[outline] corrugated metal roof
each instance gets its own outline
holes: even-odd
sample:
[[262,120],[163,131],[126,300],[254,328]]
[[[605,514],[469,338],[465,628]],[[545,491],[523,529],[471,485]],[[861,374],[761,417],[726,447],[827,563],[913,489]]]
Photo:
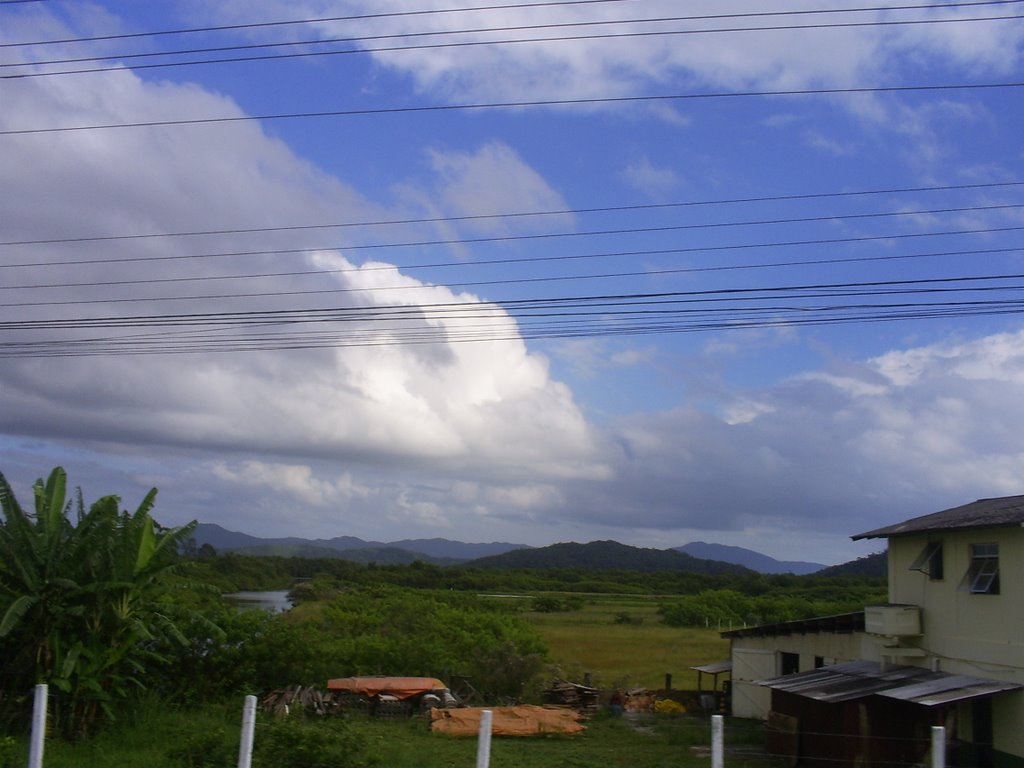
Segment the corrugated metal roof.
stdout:
[[885,537],[916,533],[945,530],[984,527],[998,527],[1018,525],[1024,525],[1024,495],[977,500],[971,503],[915,518],[896,524],[852,536],[854,540]]
[[718,674],[732,670],[732,664],[731,660],[726,660],[695,666],[691,666],[690,669],[703,673],[712,674]]
[[936,706],[949,703],[994,695],[1002,692],[1020,689],[1020,685],[1003,681],[985,680],[962,675],[948,675],[936,680],[930,680],[879,693],[879,695],[929,706]]
[[877,662],[858,661],[838,664],[810,671],[758,681],[759,685],[829,703],[849,701],[873,695],[878,695],[928,706],[937,706],[963,700],[994,695],[998,693],[1024,688],[1020,684],[931,671],[924,668],[905,666],[883,668]]

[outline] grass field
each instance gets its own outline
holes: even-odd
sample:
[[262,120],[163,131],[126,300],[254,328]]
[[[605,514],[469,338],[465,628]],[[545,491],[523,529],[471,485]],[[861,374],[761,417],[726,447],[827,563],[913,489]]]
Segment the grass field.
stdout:
[[528,612],[524,615],[542,632],[551,650],[552,659],[565,677],[576,682],[582,681],[584,673],[590,673],[593,686],[607,688],[641,687],[657,689],[663,688],[666,674],[672,674],[672,688],[694,690],[697,686],[697,674],[689,667],[729,658],[729,644],[717,630],[671,628],[660,624],[657,612],[658,598],[638,596],[587,596],[585,606],[579,610],[553,613]]

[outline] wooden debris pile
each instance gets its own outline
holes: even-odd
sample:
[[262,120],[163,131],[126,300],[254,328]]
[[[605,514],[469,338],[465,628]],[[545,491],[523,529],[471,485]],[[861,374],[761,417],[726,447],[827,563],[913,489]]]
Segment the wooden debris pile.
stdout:
[[547,704],[571,707],[577,711],[592,714],[598,710],[599,692],[596,688],[556,678],[544,692],[544,700]]
[[624,708],[627,712],[653,712],[656,703],[659,697],[655,692],[647,689],[639,688],[629,690],[625,692]]
[[326,694],[313,686],[294,686],[287,688],[274,690],[264,696],[261,702],[261,710],[277,716],[303,711],[310,714],[325,715],[332,707],[332,700],[330,694]]

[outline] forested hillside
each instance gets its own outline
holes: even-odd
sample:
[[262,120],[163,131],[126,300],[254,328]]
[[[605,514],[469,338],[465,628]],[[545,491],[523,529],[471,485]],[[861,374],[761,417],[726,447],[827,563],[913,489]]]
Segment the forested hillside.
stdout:
[[478,568],[546,569],[557,568],[576,568],[588,570],[618,570],[644,572],[667,571],[681,571],[704,574],[737,574],[749,573],[748,569],[738,565],[718,561],[701,559],[670,549],[663,550],[633,547],[613,541],[596,541],[585,544],[573,543],[561,543],[539,548],[515,550],[504,554],[474,560],[467,565]]

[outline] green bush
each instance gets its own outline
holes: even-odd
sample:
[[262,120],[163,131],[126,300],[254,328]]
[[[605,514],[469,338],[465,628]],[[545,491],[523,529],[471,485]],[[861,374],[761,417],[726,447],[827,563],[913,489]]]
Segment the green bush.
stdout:
[[229,694],[257,693],[293,685],[324,686],[329,678],[374,674],[448,677],[452,675],[469,678],[473,687],[483,695],[500,698],[519,697],[532,677],[541,672],[547,649],[540,634],[513,609],[469,594],[393,588],[366,588],[347,591],[327,603],[304,606],[286,614],[272,615],[257,611],[225,611],[216,617],[224,635],[209,636],[200,625],[189,627],[190,646],[176,651],[175,664],[160,678],[160,692],[180,702],[197,703]]
[[23,763],[24,756],[21,753],[20,745],[12,736],[4,736],[0,738],[0,768],[19,768]]
[[564,610],[563,601],[556,597],[545,595],[534,598],[531,605],[531,609],[535,612],[544,613],[556,613]]
[[309,720],[299,717],[288,717],[258,722],[253,754],[253,768],[364,768],[376,764],[367,753],[365,737],[355,732],[344,720],[337,718]]
[[190,732],[168,750],[168,757],[177,762],[185,768],[216,768],[233,764],[237,758],[239,747],[237,734],[229,735],[223,727]]

